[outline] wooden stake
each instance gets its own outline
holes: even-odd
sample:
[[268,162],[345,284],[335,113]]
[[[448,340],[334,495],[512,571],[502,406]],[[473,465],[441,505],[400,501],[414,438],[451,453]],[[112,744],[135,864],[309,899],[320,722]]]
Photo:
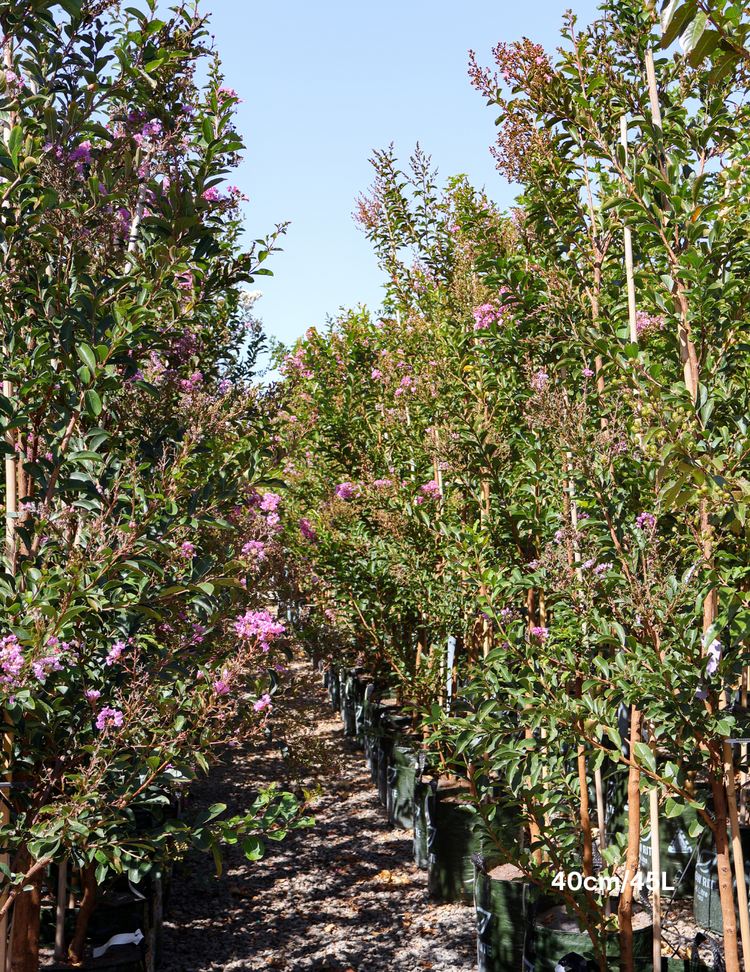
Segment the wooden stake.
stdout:
[[598,822],[599,826],[599,847],[600,851],[606,848],[606,824],[605,805],[603,795],[603,788],[601,768],[597,768],[594,773]]
[[66,906],[67,890],[67,861],[63,861],[59,866],[57,891],[56,910],[56,922],[55,943],[53,957],[56,961],[62,961],[65,957],[65,931],[64,927]]
[[743,854],[740,835],[735,786],[733,757],[731,745],[725,737],[723,741],[723,750],[725,769],[728,807],[731,827],[735,874],[739,912],[742,951],[745,970],[750,969],[750,917],[748,913],[748,903]]
[[655,126],[662,130],[662,119],[661,115],[655,76],[655,70],[652,49],[646,48],[644,57],[646,70],[652,119]]
[[[632,235],[629,227],[624,225],[623,229],[625,262],[629,319],[629,335],[631,343],[638,343],[636,299],[634,280],[634,269],[632,247]],[[623,114],[620,119],[621,135],[621,142],[625,155],[625,159],[627,163],[628,150],[627,117]]]

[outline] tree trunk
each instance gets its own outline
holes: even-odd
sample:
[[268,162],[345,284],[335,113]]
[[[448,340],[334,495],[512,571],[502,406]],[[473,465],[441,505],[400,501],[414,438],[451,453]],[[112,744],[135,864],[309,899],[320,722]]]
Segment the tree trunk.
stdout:
[[723,924],[724,944],[724,952],[726,972],[739,972],[738,942],[737,927],[733,887],[733,879],[727,835],[727,807],[722,774],[717,776],[715,765],[711,767],[711,784],[714,801],[715,820],[716,824],[714,833],[716,846],[717,865]]
[[[632,916],[632,905],[633,893],[632,880],[639,873],[640,815],[640,772],[637,767],[631,765],[629,770],[628,787],[628,845],[625,881],[621,889],[618,909],[621,968],[624,972],[634,972]],[[642,714],[635,706],[631,706],[630,744],[629,753],[631,760],[635,758],[635,744],[641,741],[642,731]]]
[[75,964],[80,964],[82,961],[88,921],[96,902],[97,887],[95,873],[95,865],[91,864],[82,872],[83,896],[77,918],[74,936],[69,948],[69,958]]
[[[39,972],[39,938],[43,872],[39,871],[24,891],[18,895],[13,906],[13,919],[11,972]],[[30,858],[27,865],[34,864]]]

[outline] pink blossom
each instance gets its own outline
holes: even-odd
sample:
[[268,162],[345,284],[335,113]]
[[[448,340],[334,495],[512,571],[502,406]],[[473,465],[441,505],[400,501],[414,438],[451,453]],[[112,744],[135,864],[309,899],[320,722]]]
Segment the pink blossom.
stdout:
[[189,378],[181,381],[180,383],[182,390],[188,393],[194,391],[203,381],[203,376],[201,372],[195,371]]
[[588,368],[583,369],[582,373],[583,377],[588,378],[593,377],[595,373],[593,370],[587,367]]
[[371,373],[371,378],[374,379],[379,379],[383,377],[382,373],[381,371],[377,369],[373,369]]
[[665,329],[665,321],[663,315],[651,315],[644,311],[638,311],[636,318],[636,323],[637,333],[640,338],[647,340],[652,336],[660,331]]
[[490,303],[485,303],[474,309],[473,313],[474,321],[474,330],[488,329],[498,318],[498,312],[496,307]]
[[248,556],[252,554],[259,560],[265,559],[265,544],[260,541],[252,540],[243,545],[242,550],[243,555]]
[[308,519],[303,517],[299,521],[300,532],[304,538],[312,543],[316,543],[318,541],[318,537],[317,533]]
[[342,500],[348,500],[355,496],[358,491],[357,487],[350,482],[343,482],[338,485],[335,490],[335,497]]
[[389,488],[393,486],[393,481],[387,478],[377,479],[373,481],[373,487],[377,489]]
[[271,697],[267,694],[263,694],[260,699],[256,701],[253,705],[253,709],[257,712],[262,711],[271,705]]
[[113,644],[108,653],[106,659],[106,665],[111,666],[118,660],[122,652],[126,647],[124,642],[119,641]]
[[546,627],[540,626],[536,626],[531,628],[530,634],[532,638],[536,639],[539,643],[543,644],[549,636],[549,629]]
[[93,702],[100,698],[101,694],[99,690],[94,689],[90,689],[85,692],[86,697],[89,701]]
[[636,518],[636,527],[642,530],[652,530],[656,527],[657,519],[654,515],[648,512],[643,512]]
[[549,383],[549,377],[546,371],[546,366],[534,374],[531,379],[531,387],[536,391],[544,391]]
[[0,639],[0,668],[4,674],[0,678],[1,682],[16,684],[16,680],[22,669],[24,664],[24,656],[18,644],[17,636],[13,633]]
[[226,680],[222,679],[216,681],[213,685],[214,689],[218,695],[227,695],[230,691],[230,685]]
[[281,503],[281,497],[277,494],[268,492],[264,494],[260,503],[260,509],[265,512],[274,512]]
[[422,485],[419,489],[420,493],[427,498],[432,499],[440,498],[441,492],[439,485],[434,479]]
[[239,103],[243,103],[243,99],[239,99],[237,93],[233,88],[222,86],[217,91],[217,98],[221,103],[230,99],[236,100]]
[[266,646],[277,637],[284,634],[286,630],[285,625],[277,620],[265,611],[256,612],[248,611],[245,615],[239,617],[234,626],[239,637],[246,640],[257,639],[262,645]]
[[123,714],[120,710],[116,710],[105,705],[99,713],[96,720],[96,726],[100,731],[111,725],[118,727],[123,726]]
[[187,559],[192,558],[195,552],[196,548],[194,544],[189,541],[184,541],[180,548],[181,556]]

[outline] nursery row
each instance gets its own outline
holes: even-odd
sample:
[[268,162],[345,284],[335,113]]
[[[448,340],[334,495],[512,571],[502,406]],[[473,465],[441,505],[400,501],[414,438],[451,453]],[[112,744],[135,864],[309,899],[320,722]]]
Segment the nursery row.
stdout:
[[[544,891],[507,860],[513,856],[513,844],[529,843],[520,815],[507,806],[501,830],[488,829],[466,778],[443,773],[438,755],[424,748],[424,740],[411,729],[412,718],[379,683],[360,672],[320,664],[332,708],[341,715],[344,731],[362,749],[381,802],[392,826],[413,832],[413,853],[416,864],[428,872],[428,893],[443,900],[473,902],[476,919],[478,968],[482,972],[531,969],[552,972],[559,967],[576,971],[597,966],[591,940],[569,916],[563,898],[553,890]],[[722,932],[715,849],[689,834],[695,811],[677,817],[661,819],[659,847],[663,869],[659,880],[672,899],[692,898],[698,934],[688,942],[673,929],[666,937],[662,967],[705,968],[698,954],[701,943],[721,963],[721,952],[710,933]],[[652,910],[648,897],[652,859],[651,836],[647,830],[641,837],[639,869],[632,883],[640,891],[633,938],[634,966],[643,972],[653,969],[653,935]],[[627,827],[626,780],[615,772],[607,780],[607,832],[598,838],[607,842],[614,828]],[[622,874],[615,880],[599,881],[597,869],[590,885],[616,908]],[[564,882],[568,888],[583,895],[578,861],[573,861]],[[608,944],[608,958],[617,962],[619,955],[616,934]],[[750,826],[741,828],[744,854],[750,853]]]
[[[393,150],[375,153],[375,183],[356,211],[388,280],[382,311],[351,310],[322,331],[310,330],[283,362],[278,433],[286,459],[285,536],[301,611],[297,627],[316,657],[370,672],[388,686],[444,775],[463,779],[472,803],[459,811],[492,842],[487,866],[517,867],[529,885],[554,898],[594,950],[585,952],[603,972],[613,961],[629,972],[648,955],[656,968],[675,957],[661,928],[662,904],[696,883],[696,919],[717,934],[728,972],[750,967],[750,930],[743,844],[748,776],[747,698],[750,630],[747,501],[750,491],[748,333],[750,122],[745,95],[749,58],[741,35],[720,67],[733,21],[708,8],[668,3],[661,14],[630,0],[607,0],[596,23],[581,29],[570,16],[555,56],[528,40],[496,46],[494,69],[470,60],[471,82],[495,110],[497,168],[521,187],[517,208],[506,215],[462,176],[440,185],[428,159],[419,151],[401,168]],[[447,878],[437,829],[433,887],[472,889],[467,855],[465,875]],[[694,860],[679,885],[671,878],[673,847]],[[656,881],[633,887],[649,848]],[[429,813],[440,827],[442,790],[438,787]],[[652,911],[651,931],[641,929],[643,895]],[[394,774],[404,753],[400,742],[388,756]]]

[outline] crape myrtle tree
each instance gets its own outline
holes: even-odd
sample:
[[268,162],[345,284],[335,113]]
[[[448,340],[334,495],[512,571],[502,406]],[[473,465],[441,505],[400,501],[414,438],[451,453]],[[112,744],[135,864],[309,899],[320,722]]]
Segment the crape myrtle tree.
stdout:
[[[484,623],[462,593],[477,586],[475,557],[481,545],[472,532],[480,518],[482,465],[466,474],[462,435],[481,439],[491,455],[497,446],[486,442],[488,402],[475,403],[478,375],[453,366],[458,355],[472,368],[465,348],[475,342],[464,318],[481,299],[472,269],[471,239],[458,228],[475,220],[477,229],[501,241],[505,231],[487,200],[472,191],[464,179],[456,179],[445,194],[438,192],[428,161],[418,151],[406,176],[389,151],[375,156],[376,180],[371,197],[361,200],[357,217],[375,242],[381,265],[389,275],[388,310],[378,319],[363,310],[344,315],[325,336],[310,330],[305,341],[286,361],[284,447],[289,453],[290,510],[297,503],[297,529],[290,514],[288,543],[307,573],[319,623],[326,625],[329,642],[335,634],[371,666],[391,673],[403,701],[426,703],[434,699],[449,635],[466,642],[469,652],[477,651],[477,633]],[[446,547],[443,530],[466,522],[470,566]]]
[[[302,343],[288,362],[295,417],[319,439],[292,499],[321,606],[357,601],[347,622],[372,648],[383,636],[382,591],[361,581],[373,575],[363,551],[377,549],[378,574],[411,600],[441,579],[454,597],[419,602],[421,624],[442,633],[464,633],[462,711],[435,705],[427,717],[444,752],[466,771],[478,793],[478,808],[498,833],[498,851],[548,889],[560,867],[594,878],[595,840],[602,852],[605,877],[637,872],[640,814],[605,848],[603,802],[593,809],[603,770],[627,777],[631,809],[654,788],[668,816],[690,807],[716,843],[727,969],[740,967],[726,819],[736,796],[729,738],[735,733],[734,701],[746,665],[747,341],[747,118],[744,77],[679,51],[650,60],[661,39],[656,16],[637,3],[607,3],[598,22],[582,31],[568,19],[564,47],[554,59],[529,40],[496,48],[497,72],[471,64],[471,78],[499,115],[498,166],[523,187],[518,209],[505,221],[480,205],[459,207],[455,184],[444,201],[417,161],[413,177],[400,172],[389,152],[377,157],[377,189],[359,211],[390,280],[382,319],[359,318]],[[590,932],[605,968],[608,930],[619,931],[622,962],[632,969],[632,884],[624,885],[617,915],[608,916],[601,895],[567,896],[567,903]],[[499,835],[505,800],[526,816],[528,839],[522,848],[503,846]],[[345,389],[345,405],[331,421],[326,402]],[[629,714],[628,738],[621,738],[616,715],[624,706]],[[346,537],[361,540],[356,570]],[[388,532],[396,509],[400,519],[394,543]],[[420,649],[418,640],[410,654],[416,672]],[[424,487],[435,500],[415,502]],[[632,240],[632,278],[625,254]],[[495,800],[499,781],[508,797]]]
[[[244,252],[239,245],[239,191],[224,184],[243,147],[231,121],[238,96],[224,85],[197,10],[180,5],[160,20],[152,2],[141,11],[110,2],[0,2],[4,62],[0,78],[0,259],[0,325],[3,341],[2,448],[5,463],[6,549],[1,575],[0,683],[4,710],[3,775],[9,800],[3,818],[0,915],[12,914],[13,969],[36,969],[42,880],[48,864],[68,862],[78,881],[80,910],[70,957],[81,961],[86,925],[99,888],[123,872],[136,882],[156,864],[176,859],[190,846],[212,851],[220,868],[220,840],[240,841],[253,860],[263,852],[261,832],[280,839],[288,827],[308,823],[292,794],[263,793],[246,816],[227,819],[221,804],[196,819],[173,816],[176,799],[219,753],[257,737],[266,723],[284,652],[286,629],[270,609],[274,579],[285,571],[278,537],[282,512],[268,440],[273,416],[251,378],[261,336],[246,286],[258,274],[280,231]],[[201,60],[209,66],[203,90],[194,80]]]

